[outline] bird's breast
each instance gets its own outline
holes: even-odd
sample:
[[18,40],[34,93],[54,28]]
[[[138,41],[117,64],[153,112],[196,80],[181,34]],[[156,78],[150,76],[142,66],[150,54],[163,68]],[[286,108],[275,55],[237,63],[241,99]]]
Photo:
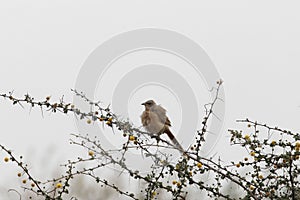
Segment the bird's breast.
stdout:
[[164,129],[164,125],[160,120],[156,113],[149,111],[144,111],[142,115],[141,116],[141,120],[143,125],[148,132],[152,134],[157,134],[162,133],[163,129]]

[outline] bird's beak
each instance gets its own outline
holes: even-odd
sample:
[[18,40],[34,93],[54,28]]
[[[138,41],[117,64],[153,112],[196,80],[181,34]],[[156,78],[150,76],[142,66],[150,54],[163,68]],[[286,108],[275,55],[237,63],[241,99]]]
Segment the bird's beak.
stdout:
[[145,105],[145,103],[140,104],[143,105]]

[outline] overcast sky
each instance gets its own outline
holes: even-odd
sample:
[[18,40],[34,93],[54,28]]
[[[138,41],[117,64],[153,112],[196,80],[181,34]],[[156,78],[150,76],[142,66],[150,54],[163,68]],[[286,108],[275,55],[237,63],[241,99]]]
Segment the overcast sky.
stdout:
[[[43,99],[50,94],[53,100],[58,100],[63,94],[66,101],[73,101],[70,89],[75,87],[79,73],[91,54],[102,44],[118,35],[134,30],[148,28],[167,30],[178,33],[198,44],[208,56],[220,76],[224,80],[225,108],[225,116],[219,141],[213,152],[226,152],[221,154],[225,160],[239,153],[229,150],[227,132],[227,128],[242,128],[234,120],[246,117],[272,125],[299,131],[300,107],[299,77],[300,71],[300,25],[299,3],[295,1],[242,1],[238,0],[220,1],[192,1],[186,2],[170,0],[162,1],[76,1],[72,0],[60,1],[4,1],[0,3],[0,93],[6,93],[13,90],[16,96],[22,96],[27,92],[37,99]],[[31,165],[32,169],[39,175],[43,173],[40,169],[46,162],[53,163],[44,169],[51,171],[58,164],[62,163],[72,156],[76,157],[84,152],[68,144],[69,134],[78,132],[73,115],[47,114],[43,118],[39,109],[20,108],[0,99],[0,143],[12,149],[18,155],[22,154]],[[195,93],[201,115],[203,110],[202,106],[209,98],[204,77],[198,79],[192,76],[193,72],[176,56],[171,57],[168,53],[148,50],[136,52],[124,56],[116,62],[111,64],[104,76],[98,79],[95,96],[106,103],[114,102],[113,91],[109,94],[110,85],[112,91],[125,75],[139,66],[156,63],[167,66],[183,76]],[[181,100],[172,87],[168,88],[155,84],[134,89],[125,101],[128,106],[129,116],[138,126],[141,109],[140,102],[149,98],[148,90],[154,92],[151,96],[168,109],[168,114],[173,123],[176,134],[183,122]],[[0,195],[17,182],[15,170],[0,162]],[[103,84],[107,84],[105,93],[101,93]],[[5,157],[4,153],[0,151],[0,157]],[[184,138],[184,134],[178,137]],[[182,141],[187,145],[188,141]]]

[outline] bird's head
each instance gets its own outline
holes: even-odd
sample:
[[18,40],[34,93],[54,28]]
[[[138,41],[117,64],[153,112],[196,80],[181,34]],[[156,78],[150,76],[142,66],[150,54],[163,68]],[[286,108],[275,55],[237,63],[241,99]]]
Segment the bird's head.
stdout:
[[144,105],[146,110],[149,110],[153,105],[157,105],[156,104],[153,100],[149,100],[145,102],[140,105]]

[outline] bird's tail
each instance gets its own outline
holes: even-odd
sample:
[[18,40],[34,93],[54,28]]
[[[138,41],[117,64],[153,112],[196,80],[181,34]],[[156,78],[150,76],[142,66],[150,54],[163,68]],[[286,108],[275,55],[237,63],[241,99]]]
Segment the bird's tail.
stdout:
[[170,128],[166,128],[164,131],[164,133],[166,133],[176,148],[183,153],[185,152],[185,151],[181,145],[173,134],[169,129]]

